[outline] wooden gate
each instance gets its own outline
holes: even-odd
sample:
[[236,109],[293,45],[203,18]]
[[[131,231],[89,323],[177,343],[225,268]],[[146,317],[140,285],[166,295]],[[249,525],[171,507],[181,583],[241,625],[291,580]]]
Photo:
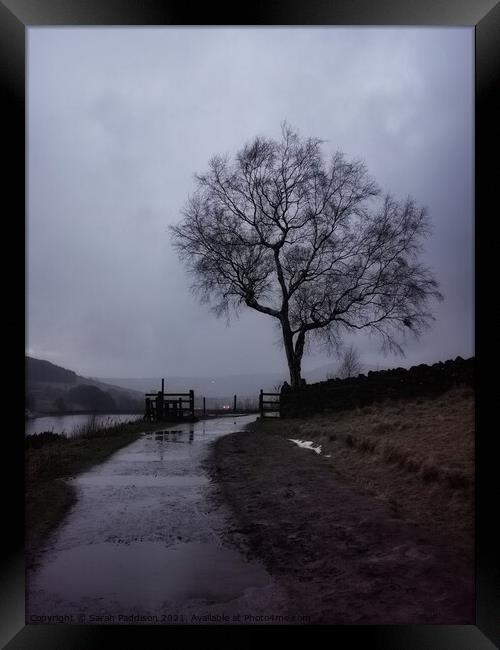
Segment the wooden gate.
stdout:
[[194,391],[191,390],[187,393],[164,393],[164,379],[162,379],[162,389],[156,393],[149,393],[145,394],[145,412],[144,419],[147,421],[162,421],[181,420],[187,418],[195,419],[194,408]]
[[[268,417],[280,417],[280,393],[265,393],[261,388],[259,398],[259,410],[261,418]],[[265,399],[267,398],[276,398],[274,399]],[[272,413],[274,415],[269,415]]]

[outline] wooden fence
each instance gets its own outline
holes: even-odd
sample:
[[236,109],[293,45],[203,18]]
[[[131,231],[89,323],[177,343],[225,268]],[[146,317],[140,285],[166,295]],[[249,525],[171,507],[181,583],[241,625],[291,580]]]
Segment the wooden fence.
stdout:
[[[259,412],[261,418],[268,417],[270,413],[273,413],[273,417],[280,417],[280,393],[265,393],[261,388],[259,398]],[[278,399],[264,399],[268,397],[273,397]],[[266,417],[266,413],[268,414]]]
[[144,419],[147,421],[159,421],[180,420],[188,417],[193,419],[195,418],[194,409],[194,391],[191,390],[187,393],[164,393],[164,381],[162,378],[162,390],[155,393],[145,393],[145,410]]

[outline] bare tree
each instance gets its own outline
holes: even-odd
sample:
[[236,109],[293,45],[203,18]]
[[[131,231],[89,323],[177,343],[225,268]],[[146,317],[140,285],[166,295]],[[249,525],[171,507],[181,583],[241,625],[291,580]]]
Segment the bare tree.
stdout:
[[363,366],[360,360],[359,353],[353,345],[350,345],[342,355],[341,362],[337,371],[336,376],[342,379],[358,376],[362,372]]
[[244,146],[232,162],[227,155],[210,159],[208,173],[196,175],[197,189],[184,206],[182,222],[171,228],[174,244],[194,277],[192,289],[220,315],[245,305],[273,318],[281,329],[292,388],[301,384],[301,362],[306,343],[322,342],[329,346],[337,346],[347,332],[365,330],[379,334],[383,348],[403,352],[397,336],[407,330],[418,336],[433,317],[427,307],[430,298],[441,299],[437,283],[428,269],[418,261],[422,240],[429,232],[428,213],[410,198],[400,202],[388,195],[383,196],[361,161],[348,161],[339,151],[326,161],[321,150],[322,141],[316,138],[302,138],[285,122],[280,141],[259,137]]

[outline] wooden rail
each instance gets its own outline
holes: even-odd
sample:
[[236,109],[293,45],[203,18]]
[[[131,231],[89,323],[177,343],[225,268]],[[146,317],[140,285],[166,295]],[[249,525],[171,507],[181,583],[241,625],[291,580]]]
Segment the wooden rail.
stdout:
[[187,393],[164,393],[164,381],[162,378],[162,390],[155,393],[145,393],[145,410],[144,419],[147,421],[161,421],[182,419],[187,415],[194,419],[194,391],[191,390]]
[[[269,414],[269,412],[277,412],[279,417],[280,411],[280,393],[265,393],[261,388],[259,396],[259,407],[260,417],[263,418],[267,416],[265,416],[266,410]],[[266,405],[273,405],[278,407],[274,409],[265,408]],[[265,397],[276,397],[279,399],[270,400],[266,400]]]

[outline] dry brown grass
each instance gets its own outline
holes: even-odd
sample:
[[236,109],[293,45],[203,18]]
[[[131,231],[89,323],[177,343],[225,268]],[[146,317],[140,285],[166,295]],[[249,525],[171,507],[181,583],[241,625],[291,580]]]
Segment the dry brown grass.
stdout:
[[340,412],[327,412],[312,418],[296,420],[282,420],[265,426],[283,435],[314,441],[322,445],[322,456],[340,478],[389,503],[397,516],[437,530],[456,544],[472,550],[474,515],[474,457],[475,437],[474,414],[474,393],[470,387],[454,389],[434,399],[390,400],[358,409]]

